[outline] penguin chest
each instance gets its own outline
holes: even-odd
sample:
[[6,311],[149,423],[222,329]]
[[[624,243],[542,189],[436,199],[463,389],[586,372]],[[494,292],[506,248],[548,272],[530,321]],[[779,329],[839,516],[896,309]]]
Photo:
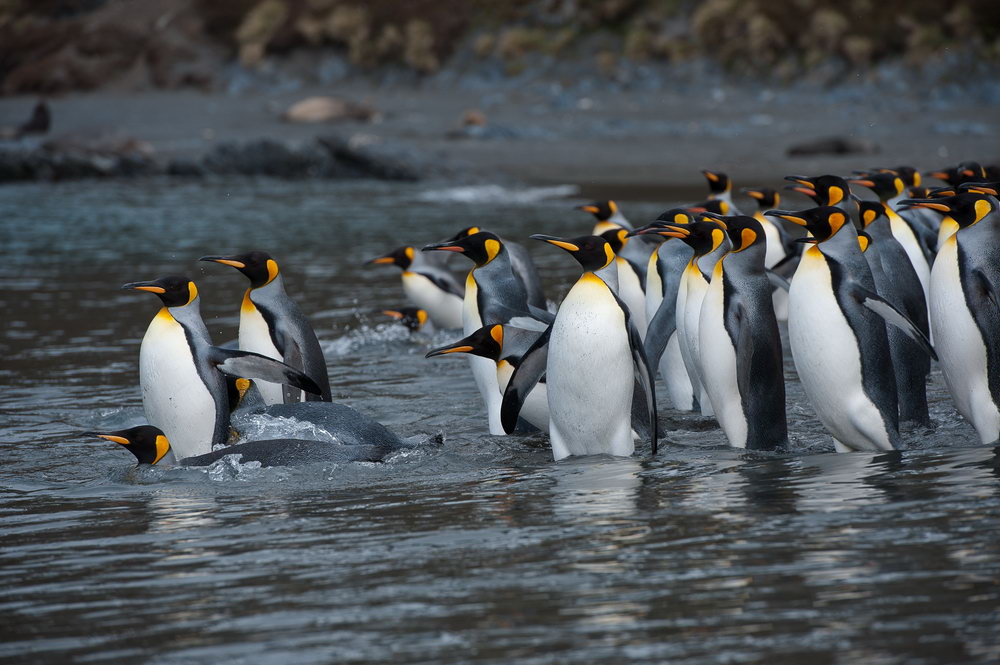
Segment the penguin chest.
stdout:
[[[542,431],[547,433],[549,429],[549,410],[548,406],[546,384],[539,381],[525,399],[519,415],[525,420]],[[496,369],[498,385],[501,393],[505,391],[515,368],[504,359],[496,363]]]
[[427,311],[429,317],[436,327],[448,329],[457,329],[462,327],[462,299],[455,295],[439,288],[431,279],[417,272],[406,271],[401,274],[404,293],[409,301],[414,305]]
[[[244,299],[241,311],[239,330],[239,345],[241,350],[253,352],[281,361],[283,356],[274,344],[269,325],[261,312],[250,299],[248,291]],[[284,403],[283,388],[280,384],[257,380],[255,382],[265,403],[269,405]]]
[[647,323],[645,295],[639,277],[629,263],[623,259],[616,259],[619,284],[619,296],[628,308],[641,337],[645,338]]
[[192,349],[182,326],[164,309],[154,318],[141,342],[139,368],[144,411],[149,424],[159,427],[167,437],[178,459],[211,452],[217,416],[215,399],[198,372]]
[[766,267],[771,268],[783,259],[784,259],[786,254],[782,243],[780,234],[775,224],[762,215],[759,220],[764,231],[766,240],[765,263]]
[[945,381],[960,413],[973,423],[977,424],[976,403],[992,402],[989,396],[987,350],[976,322],[969,310],[961,282],[956,238],[952,235],[945,241],[935,261],[931,276],[930,309],[932,327],[935,334],[935,344]]
[[930,271],[928,263],[914,232],[907,222],[895,213],[889,214],[891,233],[902,246],[911,262],[926,296],[929,291]]
[[624,313],[603,281],[592,275],[585,275],[575,285],[561,305],[551,333],[547,369],[547,388],[550,417],[550,433],[556,460],[569,455],[608,453],[618,455],[629,455],[635,450],[631,435],[631,408],[633,385],[633,361],[625,324]]
[[725,325],[724,279],[721,270],[717,269],[703,299],[699,324],[701,363],[701,379],[712,405],[713,410],[731,445],[742,448],[746,447],[748,427],[738,386],[736,349]]
[[647,278],[645,296],[647,323],[652,320],[658,309],[663,299],[663,285],[661,277],[657,268],[658,256],[658,251],[654,251],[650,259],[647,269]]
[[462,314],[463,330],[466,335],[470,334],[483,326],[478,300],[479,296],[477,283],[472,272],[467,276]]

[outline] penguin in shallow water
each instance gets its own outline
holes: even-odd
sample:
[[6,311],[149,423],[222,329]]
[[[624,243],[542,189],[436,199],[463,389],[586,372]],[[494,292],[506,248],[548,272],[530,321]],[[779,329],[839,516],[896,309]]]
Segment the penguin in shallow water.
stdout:
[[259,251],[229,256],[204,256],[200,261],[213,262],[237,268],[251,283],[244,295],[241,307],[239,330],[239,346],[241,350],[254,352],[273,358],[302,371],[320,387],[321,393],[315,396],[278,384],[259,381],[255,384],[267,404],[273,404],[303,401],[332,401],[331,391],[326,361],[314,330],[296,303],[286,293],[278,264],[269,254]]
[[368,260],[365,265],[395,265],[402,270],[402,281],[404,293],[411,303],[427,312],[435,327],[445,329],[462,329],[462,313],[464,289],[450,272],[438,266],[430,264],[411,246],[402,246],[385,255]]
[[608,230],[600,234],[611,246],[616,255],[615,262],[618,273],[618,288],[617,295],[628,306],[641,338],[645,339],[647,324],[645,297],[643,285],[643,277],[638,269],[623,257],[623,250],[629,244],[628,231],[622,228]]
[[959,411],[974,426],[983,444],[1000,439],[1000,215],[997,198],[988,194],[972,192],[941,199],[903,200],[904,204],[927,208],[952,217],[959,229],[946,240],[937,255],[931,277],[930,309],[942,371],[945,381]]
[[[532,237],[569,251],[585,271],[562,302],[553,324],[526,354],[512,377],[504,394],[502,420],[506,431],[512,431],[526,397],[545,373],[550,418],[549,429],[554,458],[558,460],[571,455],[604,454],[626,456],[634,453],[633,428],[633,397],[642,407],[642,416],[648,425],[653,454],[657,447],[656,403],[652,378],[637,330],[631,320],[629,310],[616,295],[613,283],[617,277],[614,253],[605,239],[595,236],[566,239],[541,234]],[[642,394],[633,395],[636,384]]]
[[[781,200],[779,192],[769,188],[743,188],[743,192],[757,201],[757,209],[753,214],[753,218],[759,222],[766,236],[765,267],[769,269],[775,269],[787,259],[796,263],[799,251],[794,242],[782,226],[767,218],[763,213],[766,210],[778,208]],[[776,317],[780,321],[787,321],[788,295],[786,290],[778,287],[772,291],[772,299]]]
[[[625,216],[615,201],[611,200],[600,200],[576,208],[591,213],[597,221],[592,231],[592,235],[602,235],[612,230],[619,229],[624,229],[629,232],[634,231],[633,226]],[[639,278],[641,286],[645,291],[646,286],[647,272],[650,256],[659,244],[656,240],[646,237],[640,237],[638,241],[626,243],[619,254],[620,258],[627,260]]]
[[382,314],[395,320],[408,329],[411,333],[422,332],[429,334],[435,332],[434,325],[430,322],[428,313],[423,309],[415,307],[404,307],[394,310],[382,310]]
[[[553,315],[529,304],[523,283],[514,275],[509,253],[500,238],[491,232],[482,231],[456,240],[425,246],[422,251],[448,251],[463,254],[475,264],[467,276],[463,306],[463,329],[466,336],[488,324],[507,323],[527,329],[545,330]],[[501,394],[498,387],[494,362],[472,355],[469,359],[476,382],[487,408],[490,434],[501,435],[506,434],[500,420]]]
[[[515,276],[523,284],[527,297],[527,303],[544,311],[547,307],[547,303],[539,274],[528,250],[523,245],[504,239],[500,239],[509,254],[512,270]],[[477,226],[471,226],[463,229],[444,242],[454,242],[462,238],[478,233],[484,229]]]
[[787,431],[781,339],[771,300],[772,287],[764,265],[767,246],[767,237],[761,224],[749,216],[729,216],[721,220],[733,247],[716,264],[700,311],[699,344],[701,379],[713,407],[713,411],[731,446],[759,450],[771,450],[787,444]]
[[149,423],[163,430],[172,443],[175,453],[179,459],[210,452],[213,444],[225,444],[229,437],[230,410],[229,393],[223,374],[285,384],[317,394],[322,391],[314,381],[300,371],[273,359],[256,353],[213,346],[200,313],[200,304],[196,284],[184,276],[168,276],[156,280],[124,284],[123,289],[155,293],[163,305],[147,328],[140,347],[139,371],[144,410]]
[[885,325],[887,321],[904,329],[933,354],[926,337],[902,314],[876,293],[873,277],[860,248],[857,232],[844,211],[836,207],[824,206],[801,211],[772,210],[768,214],[805,227],[813,235],[791,282],[789,297],[789,339],[795,365],[803,387],[820,420],[833,437],[838,452],[861,450],[893,450],[900,446],[897,392]]
[[[511,325],[494,324],[487,325],[458,341],[432,350],[426,354],[427,358],[456,353],[471,354],[496,362],[497,381],[501,394],[505,391],[514,372],[520,366],[522,358],[545,332],[524,330]],[[538,429],[548,433],[549,423],[549,416],[546,385],[543,379],[538,382],[526,397],[520,411],[519,416]]]
[[376,445],[343,445],[315,440],[289,439],[257,440],[225,447],[208,453],[177,460],[167,438],[159,428],[149,425],[141,425],[136,427],[105,433],[86,433],[121,445],[134,455],[140,465],[172,466],[177,465],[193,467],[207,466],[226,456],[239,455],[241,463],[257,462],[266,467],[281,466],[294,466],[326,462],[345,462],[356,461],[381,462],[388,453],[392,451]]

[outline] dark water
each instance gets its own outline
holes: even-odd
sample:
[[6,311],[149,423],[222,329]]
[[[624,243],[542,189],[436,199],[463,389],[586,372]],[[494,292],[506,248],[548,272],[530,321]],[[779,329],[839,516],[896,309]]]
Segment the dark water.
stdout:
[[[936,431],[906,433],[909,450],[891,454],[833,454],[788,366],[790,427],[796,454],[774,457],[725,449],[722,434],[701,419],[665,411],[671,430],[658,458],[550,460],[542,438],[489,438],[466,364],[456,359],[423,360],[423,353],[449,335],[413,338],[382,322],[378,310],[403,303],[396,270],[359,268],[359,262],[401,243],[432,241],[475,222],[520,239],[532,232],[577,233],[590,226],[563,199],[518,203],[512,191],[468,202],[414,186],[247,181],[187,184],[153,183],[30,185],[0,188],[2,343],[0,418],[0,661],[15,663],[750,663],[994,663],[1000,661],[1000,460],[957,416],[936,375],[931,397]],[[137,382],[137,345],[157,305],[153,296],[119,291],[120,283],[186,271],[200,282],[205,317],[218,342],[234,337],[244,279],[235,271],[194,262],[200,255],[266,248],[280,258],[290,290],[311,315],[327,353],[335,395],[404,435],[445,432],[445,442],[400,454],[387,463],[264,469],[223,461],[207,469],[136,469],[124,449],[76,433],[142,421]],[[576,271],[562,251],[532,248],[554,296],[566,291]],[[656,205],[626,208],[638,221],[658,212]]]

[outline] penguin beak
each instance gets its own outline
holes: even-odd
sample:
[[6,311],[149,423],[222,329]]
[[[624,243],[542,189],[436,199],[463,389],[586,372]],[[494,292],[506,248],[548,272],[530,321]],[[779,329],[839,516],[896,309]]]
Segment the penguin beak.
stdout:
[[576,209],[593,214],[598,214],[599,210],[596,206],[590,205],[582,205],[576,207]]
[[465,248],[453,243],[453,241],[448,241],[448,242],[432,244],[423,247],[421,251],[448,251],[460,253],[466,252]]
[[848,179],[849,184],[855,184],[869,188],[873,188],[877,186],[874,181],[866,178],[860,179]]
[[362,265],[385,264],[392,264],[396,260],[391,256],[387,255],[385,256],[377,257],[367,261]]
[[108,434],[95,432],[83,432],[80,436],[95,437],[100,438],[123,445],[130,445],[131,441],[126,438],[112,434]]
[[469,353],[475,350],[474,347],[468,344],[465,338],[451,345],[442,346],[432,350],[425,355],[425,358],[429,358],[454,353]]
[[803,194],[812,198],[817,198],[818,194],[814,188],[799,186],[792,186],[790,185],[785,187],[785,189]]
[[932,210],[948,214],[952,212],[951,208],[946,204],[930,199],[904,199],[899,202],[899,205],[904,206],[933,209]]
[[665,225],[664,226],[653,230],[652,232],[662,236],[682,239],[691,235],[691,231],[681,226]]
[[534,234],[530,236],[533,239],[543,241],[563,249],[570,252],[576,252],[580,251],[579,246],[558,237],[541,234]]
[[404,318],[404,313],[394,310],[382,310],[382,314],[397,320]]
[[713,172],[706,170],[701,170],[702,174],[711,182],[714,183],[719,181],[719,175]]
[[728,227],[723,217],[712,212],[704,211],[699,216],[699,221],[706,221],[715,223],[722,227],[723,229],[728,230]]
[[242,262],[229,257],[221,256],[204,256],[199,259],[199,261],[214,262],[239,269],[243,269],[246,268],[246,264]]
[[748,196],[757,200],[763,200],[764,196],[763,192],[757,190],[745,188],[740,191]]
[[154,281],[136,282],[124,284],[121,288],[123,290],[138,290],[158,294],[162,294],[166,292],[166,289],[159,285],[157,281],[153,280]]
[[795,211],[775,210],[770,210],[763,213],[765,216],[769,216],[777,217],[801,226],[807,226],[808,224],[806,219],[798,215]]
[[796,183],[803,187],[811,189],[815,189],[815,186],[810,178],[806,176],[800,176],[795,175],[791,176],[785,176],[784,179],[788,181]]
[[947,182],[949,176],[946,172],[942,171],[936,171],[932,172],[928,172],[923,175]]

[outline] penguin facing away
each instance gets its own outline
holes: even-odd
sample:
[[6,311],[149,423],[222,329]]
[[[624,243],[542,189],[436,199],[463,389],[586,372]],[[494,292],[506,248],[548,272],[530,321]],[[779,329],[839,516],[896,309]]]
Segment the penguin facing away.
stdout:
[[929,354],[934,355],[925,336],[902,314],[876,293],[872,274],[861,252],[857,232],[844,211],[836,207],[825,206],[801,211],[774,210],[767,213],[805,227],[812,235],[791,284],[789,295],[789,339],[795,365],[804,389],[820,420],[833,437],[838,453],[859,450],[892,450],[900,446],[897,394],[885,322],[896,325],[921,342]]
[[286,293],[278,264],[269,254],[258,250],[230,256],[204,256],[200,261],[213,262],[236,268],[250,281],[250,288],[245,292],[241,307],[239,337],[240,350],[255,352],[278,360],[305,373],[321,388],[321,395],[315,396],[279,384],[257,381],[257,387],[267,404],[288,403],[302,401],[332,401],[330,383],[325,358],[314,330],[296,303]]
[[[653,454],[657,447],[657,430],[655,392],[642,344],[627,307],[621,301],[610,284],[617,276],[614,253],[605,239],[595,236],[566,239],[544,235],[531,236],[568,251],[583,266],[583,274],[564,299],[551,326],[524,355],[504,394],[502,421],[506,431],[512,431],[526,397],[545,374],[550,418],[549,429],[554,458],[558,460],[571,455],[604,454],[626,456],[634,453],[633,428],[633,397],[641,409],[641,417],[648,426]],[[633,395],[635,385],[639,386],[640,394]]]
[[123,289],[149,292],[157,295],[163,306],[148,326],[140,347],[139,371],[144,410],[149,423],[161,429],[171,441],[178,459],[210,452],[214,444],[225,444],[229,436],[230,409],[228,389],[223,374],[291,385],[317,395],[322,391],[314,381],[297,369],[263,355],[213,346],[201,316],[197,286],[184,276],[168,276],[156,280],[124,284]]
[[781,339],[771,299],[771,283],[765,272],[767,237],[762,225],[755,218],[744,216],[727,216],[722,221],[733,248],[717,262],[701,309],[699,331],[702,380],[716,416],[731,445],[738,448],[769,450],[788,444]]
[[968,192],[941,199],[903,200],[903,204],[927,208],[952,217],[960,229],[946,240],[939,251],[932,270],[930,309],[942,371],[948,388],[959,411],[974,426],[982,443],[991,443],[1000,438],[1000,216],[997,198],[988,194]]
[[436,328],[451,329],[458,329],[462,327],[462,308],[464,289],[450,272],[438,266],[429,264],[412,246],[402,246],[385,255],[368,260],[365,265],[395,265],[402,270],[402,283],[404,292],[408,300],[417,307],[426,311]]

